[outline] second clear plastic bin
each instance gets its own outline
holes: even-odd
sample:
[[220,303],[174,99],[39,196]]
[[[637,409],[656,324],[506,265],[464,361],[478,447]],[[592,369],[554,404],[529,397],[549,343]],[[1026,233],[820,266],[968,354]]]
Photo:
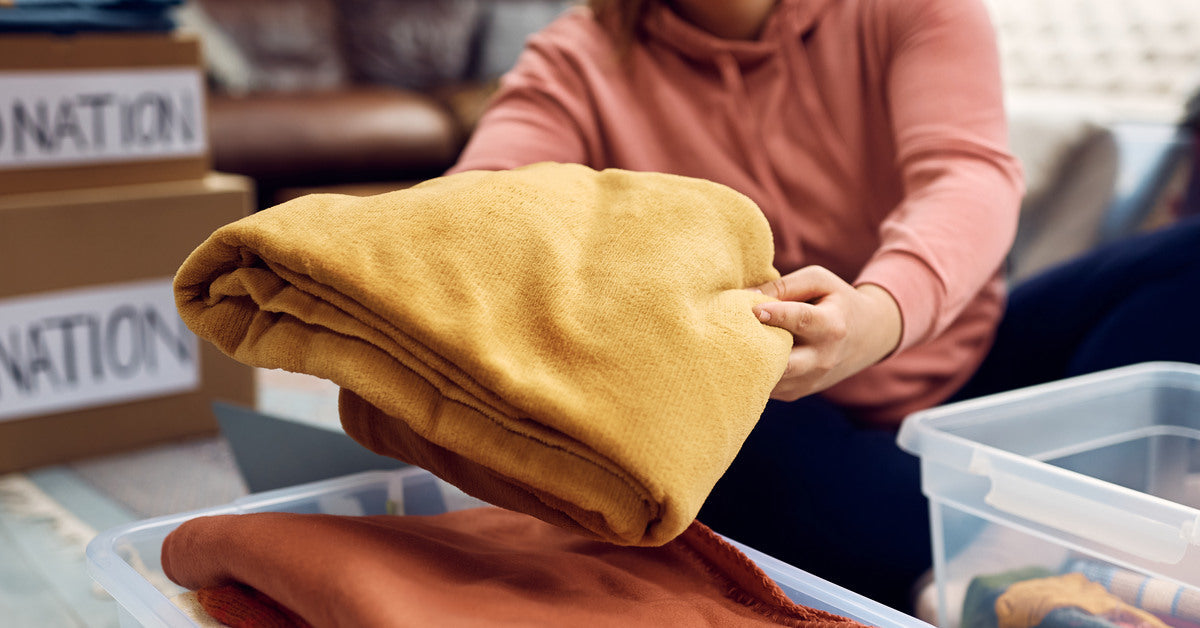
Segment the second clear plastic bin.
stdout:
[[[936,623],[944,628],[995,626],[998,594],[1014,591],[1003,607],[1018,612],[1072,607],[1078,600],[1069,595],[1040,603],[1016,594],[1011,583],[1047,578],[1094,592],[1151,615],[1164,626],[1197,626],[1200,616],[1200,366],[1177,363],[1145,363],[959,403],[914,414],[906,419],[898,438],[901,447],[920,456],[923,490],[930,500],[936,588]],[[1050,581],[1043,580],[1037,585],[1046,591]]]

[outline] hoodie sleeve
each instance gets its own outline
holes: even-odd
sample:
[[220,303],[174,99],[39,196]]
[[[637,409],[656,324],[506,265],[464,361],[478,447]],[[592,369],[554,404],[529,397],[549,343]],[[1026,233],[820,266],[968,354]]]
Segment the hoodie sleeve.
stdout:
[[882,0],[878,36],[888,59],[886,89],[895,136],[897,166],[902,174],[904,197],[879,228],[882,243],[855,283],[875,283],[887,289],[899,303],[904,323],[900,351],[943,333],[987,283],[995,278],[1014,238],[1023,186],[1020,165],[1007,149],[1007,132],[995,35],[985,8],[979,0]]
[[570,53],[572,40],[595,39],[597,35],[589,17],[575,10],[563,16],[542,31],[530,37],[515,66],[502,77],[499,88],[472,134],[457,162],[446,174],[469,170],[504,170],[544,161],[589,164],[593,162],[590,147],[597,144],[593,113],[588,101],[586,84],[574,62],[577,56]]

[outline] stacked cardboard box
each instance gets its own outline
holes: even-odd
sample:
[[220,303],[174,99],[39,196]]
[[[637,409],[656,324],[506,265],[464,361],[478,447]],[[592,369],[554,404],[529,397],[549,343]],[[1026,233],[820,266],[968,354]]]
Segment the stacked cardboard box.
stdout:
[[94,34],[70,36],[0,35],[0,472],[148,445],[159,441],[216,432],[209,404],[216,399],[253,403],[253,372],[195,339],[175,314],[170,279],[187,254],[216,228],[251,212],[253,191],[246,178],[210,172],[204,114],[203,74],[198,41],[174,34]]
[[199,178],[209,169],[199,41],[194,38],[171,34],[124,34],[116,35],[0,35],[0,194]]

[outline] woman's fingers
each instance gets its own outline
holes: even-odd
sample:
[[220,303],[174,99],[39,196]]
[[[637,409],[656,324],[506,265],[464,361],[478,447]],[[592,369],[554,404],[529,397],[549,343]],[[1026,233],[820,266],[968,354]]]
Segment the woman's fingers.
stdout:
[[763,323],[788,330],[798,337],[821,334],[829,319],[814,305],[837,289],[841,280],[825,268],[817,266],[808,266],[783,276],[776,280],[757,286],[760,292],[779,301],[762,303],[753,307],[753,312]]
[[885,357],[898,344],[901,326],[899,309],[890,294],[878,286],[867,284],[856,288],[823,267],[809,266],[757,287],[760,293],[778,300],[755,304],[751,311],[762,323],[789,331],[794,336],[794,343],[786,369],[771,395],[775,399],[792,400],[827,388]]
[[806,266],[781,277],[773,281],[757,286],[758,290],[768,296],[785,301],[807,302],[819,299],[837,288],[841,280],[829,270],[819,266]]
[[751,311],[762,323],[789,331],[794,336],[794,344],[786,369],[771,396],[778,399],[791,400],[825,389],[875,363],[890,353],[898,344],[902,323],[899,310],[894,300],[886,290],[870,283],[855,288],[822,267],[805,267],[759,287],[759,292],[779,300],[755,304]]
[[787,301],[777,301],[755,305],[752,309],[760,321],[766,324],[784,329],[790,332],[799,340],[839,340],[846,335],[844,320],[831,316],[829,312],[819,306],[807,303]]
[[829,371],[828,365],[824,366],[820,364],[820,352],[817,348],[807,345],[797,345],[792,349],[783,375],[770,396],[783,401],[792,401],[812,393],[814,385]]

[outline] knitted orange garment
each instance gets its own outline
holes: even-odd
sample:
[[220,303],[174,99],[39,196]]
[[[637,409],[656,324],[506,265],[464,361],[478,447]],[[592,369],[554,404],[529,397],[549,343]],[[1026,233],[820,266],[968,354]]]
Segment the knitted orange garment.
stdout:
[[197,597],[207,611],[233,626],[476,626],[480,625],[565,626],[761,626],[852,627],[860,624],[833,614],[795,604],[749,558],[697,521],[670,543],[657,547],[628,547],[591,540],[520,513],[489,507],[429,516],[344,516],[278,513],[202,517],[186,522],[164,540],[162,559],[165,574],[183,586],[202,589]]

